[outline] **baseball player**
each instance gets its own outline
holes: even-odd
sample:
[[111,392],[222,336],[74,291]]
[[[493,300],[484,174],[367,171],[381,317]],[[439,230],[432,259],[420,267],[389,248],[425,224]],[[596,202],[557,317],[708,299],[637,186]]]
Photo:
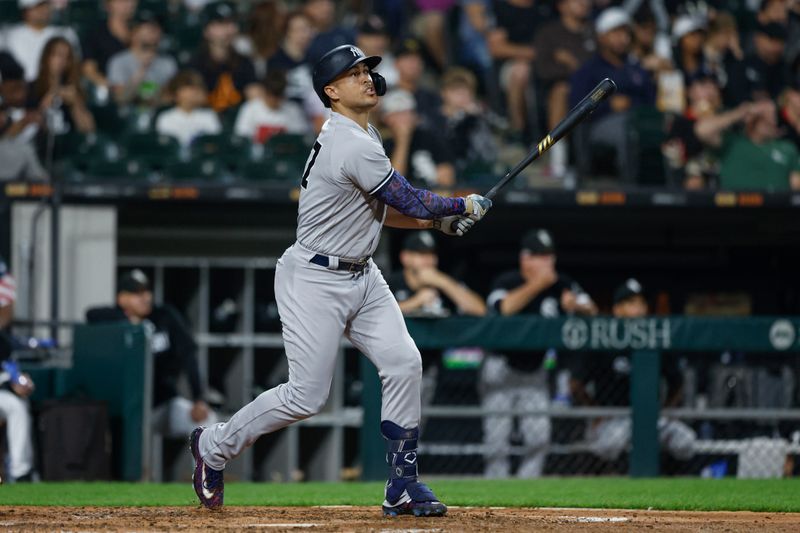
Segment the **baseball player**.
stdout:
[[385,91],[385,80],[374,70],[381,60],[380,56],[367,56],[356,46],[342,45],[326,53],[313,68],[314,91],[331,111],[309,155],[301,180],[296,241],[282,256],[276,266],[275,291],[289,367],[289,381],[265,392],[232,416],[228,422],[195,429],[189,445],[195,461],[194,488],[203,506],[216,509],[223,505],[223,470],[226,464],[262,436],[320,412],[327,400],[339,345],[343,334],[376,365],[382,384],[381,432],[387,442],[389,470],[383,506],[384,515],[442,516],[447,508],[417,476],[417,443],[420,417],[421,355],[407,331],[400,309],[371,256],[377,247],[382,226],[413,229],[436,228],[449,235],[462,235],[491,208],[491,201],[475,194],[462,198],[447,198],[411,186],[391,165],[376,129],[368,123],[369,114]]

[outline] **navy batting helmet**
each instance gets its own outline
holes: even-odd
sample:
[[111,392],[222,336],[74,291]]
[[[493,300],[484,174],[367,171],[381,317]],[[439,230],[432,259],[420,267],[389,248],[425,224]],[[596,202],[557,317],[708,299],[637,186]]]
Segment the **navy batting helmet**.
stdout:
[[[346,44],[335,48],[326,53],[316,64],[313,71],[313,85],[315,91],[326,107],[331,108],[331,103],[323,88],[340,75],[360,63],[364,62],[371,71],[382,61],[380,56],[366,56],[362,50],[355,46]],[[386,91],[386,81],[379,73],[370,72],[377,96],[383,96]]]

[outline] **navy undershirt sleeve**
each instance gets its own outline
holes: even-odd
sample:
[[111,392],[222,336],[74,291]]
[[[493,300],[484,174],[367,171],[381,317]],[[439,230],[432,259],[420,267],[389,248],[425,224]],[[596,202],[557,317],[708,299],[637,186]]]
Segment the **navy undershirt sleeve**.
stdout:
[[463,198],[449,198],[438,195],[428,190],[415,188],[400,174],[395,170],[389,177],[373,194],[377,198],[407,216],[414,218],[429,220],[446,216],[459,215],[465,213],[465,203]]

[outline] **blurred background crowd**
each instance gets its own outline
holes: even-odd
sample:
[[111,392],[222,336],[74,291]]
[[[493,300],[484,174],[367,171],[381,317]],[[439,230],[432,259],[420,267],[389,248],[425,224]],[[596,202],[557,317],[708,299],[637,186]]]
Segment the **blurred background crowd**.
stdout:
[[0,4],[0,72],[3,81],[0,114],[0,179],[63,177],[70,180],[90,179],[295,181],[308,153],[309,143],[328,115],[312,90],[311,73],[315,61],[331,47],[351,42],[384,60],[378,68],[390,87],[373,119],[382,129],[388,154],[399,171],[424,186],[484,185],[507,170],[604,76],[614,79],[620,89],[595,115],[527,174],[523,184],[573,187],[580,180],[585,183],[781,191],[800,187],[800,3],[796,0],[624,0],[347,0],[243,0],[235,2],[196,0],[3,0]]

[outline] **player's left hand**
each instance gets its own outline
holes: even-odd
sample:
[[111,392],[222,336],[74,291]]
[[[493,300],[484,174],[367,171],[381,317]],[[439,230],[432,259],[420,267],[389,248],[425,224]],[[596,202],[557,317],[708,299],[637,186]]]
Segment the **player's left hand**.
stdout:
[[463,236],[471,229],[475,222],[472,218],[462,215],[456,215],[433,220],[433,227],[438,230],[448,235],[459,236]]
[[475,221],[481,220],[492,206],[492,201],[489,199],[477,194],[470,194],[465,199],[465,205],[466,209],[464,214]]

